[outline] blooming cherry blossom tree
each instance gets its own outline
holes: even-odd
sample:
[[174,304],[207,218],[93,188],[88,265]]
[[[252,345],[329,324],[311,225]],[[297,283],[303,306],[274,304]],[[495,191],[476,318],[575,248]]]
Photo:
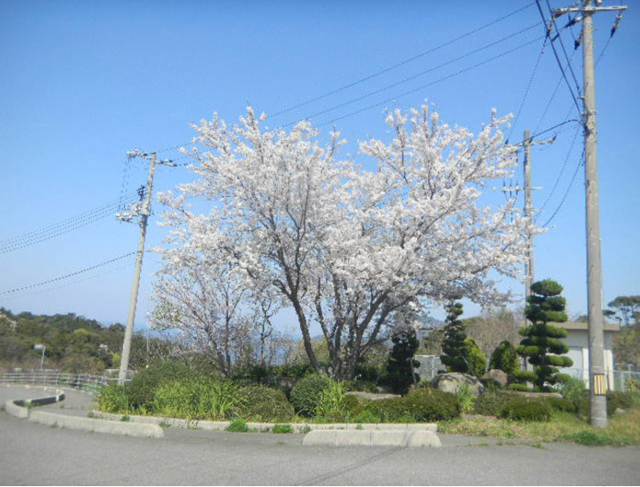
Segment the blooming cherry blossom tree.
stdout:
[[[388,143],[373,139],[360,143],[360,153],[375,165],[375,170],[365,170],[353,161],[338,160],[340,137],[335,131],[324,145],[308,122],[299,122],[291,131],[263,129],[252,109],[233,128],[217,117],[196,127],[198,145],[190,149],[196,180],[160,197],[168,207],[164,223],[172,228],[171,248],[165,250],[166,276],[189,272],[190,255],[229,267],[240,292],[246,290],[249,299],[267,295],[273,304],[294,309],[308,358],[315,369],[340,378],[353,378],[359,358],[393,333],[392,328],[413,322],[406,319],[426,300],[444,301],[452,295],[461,295],[485,305],[503,298],[489,277],[491,271],[514,278],[526,252],[525,237],[533,225],[515,210],[513,200],[497,208],[479,204],[487,180],[508,176],[516,163],[514,146],[505,145],[501,128],[509,119],[493,117],[476,136],[464,128],[447,126],[424,107],[405,114],[395,111],[386,120],[394,135]],[[324,371],[311,348],[311,326],[319,328],[328,345],[331,367]],[[206,203],[208,214],[199,214],[193,208],[202,204]],[[158,288],[158,297],[162,302],[164,289]]]

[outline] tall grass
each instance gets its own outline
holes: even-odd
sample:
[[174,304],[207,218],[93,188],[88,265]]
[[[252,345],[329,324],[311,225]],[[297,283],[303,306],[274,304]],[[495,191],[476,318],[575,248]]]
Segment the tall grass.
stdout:
[[201,378],[197,379],[177,381],[162,385],[156,392],[154,398],[154,411],[163,416],[195,420],[222,420],[234,418],[238,413],[240,405],[236,396],[237,388],[233,383],[226,381],[219,381]]

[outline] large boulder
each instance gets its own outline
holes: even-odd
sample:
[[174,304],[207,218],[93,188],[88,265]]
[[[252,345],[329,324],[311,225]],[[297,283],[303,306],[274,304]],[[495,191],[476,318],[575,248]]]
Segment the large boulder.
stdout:
[[499,369],[491,369],[485,374],[481,377],[481,380],[488,384],[489,380],[497,383],[504,387],[506,387],[508,383],[508,377],[507,373]]
[[465,383],[469,388],[470,392],[477,395],[483,393],[485,388],[481,382],[474,376],[466,374],[454,372],[450,372],[446,373],[440,374],[434,379],[434,387],[445,392],[456,393]]

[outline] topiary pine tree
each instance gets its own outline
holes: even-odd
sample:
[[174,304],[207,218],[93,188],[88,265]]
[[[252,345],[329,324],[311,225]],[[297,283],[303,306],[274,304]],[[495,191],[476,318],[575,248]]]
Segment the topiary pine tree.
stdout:
[[415,353],[419,347],[419,343],[414,330],[408,330],[400,333],[391,339],[394,345],[389,355],[384,381],[392,390],[395,394],[406,394],[412,384],[419,382],[420,376],[415,372],[415,368],[420,366],[420,362],[413,359]]
[[522,328],[519,333],[524,337],[516,351],[521,355],[528,358],[528,362],[534,366],[534,371],[515,371],[512,376],[521,382],[530,381],[534,383],[537,390],[543,391],[548,390],[547,384],[554,384],[563,377],[559,372],[558,367],[569,367],[574,364],[571,359],[560,355],[568,353],[568,346],[558,339],[567,337],[566,330],[547,324],[552,322],[557,323],[567,322],[567,316],[565,312],[566,299],[560,296],[563,288],[560,284],[552,280],[537,281],[531,285],[531,294],[527,299],[527,305],[525,309],[525,315],[532,325]]
[[467,337],[463,323],[458,318],[463,312],[463,307],[462,303],[457,302],[446,305],[447,315],[444,330],[445,335],[442,346],[443,353],[440,357],[442,363],[446,366],[448,371],[472,374],[471,367],[468,360],[468,353],[469,349],[465,341]]
[[519,363],[518,354],[515,348],[507,339],[498,345],[492,354],[490,360],[490,369],[498,369],[503,371],[508,374],[512,374],[518,367]]

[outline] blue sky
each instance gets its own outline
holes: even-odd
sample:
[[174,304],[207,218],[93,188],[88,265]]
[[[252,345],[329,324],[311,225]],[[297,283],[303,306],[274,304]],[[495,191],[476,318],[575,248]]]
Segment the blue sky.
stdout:
[[[386,137],[383,109],[415,107],[428,100],[448,123],[466,126],[477,131],[495,106],[499,114],[519,113],[511,138],[519,141],[524,129],[541,131],[578,116],[564,80],[549,105],[561,73],[548,43],[541,54],[543,28],[537,7],[528,0],[367,2],[221,1],[69,1],[47,2],[6,0],[0,3],[0,134],[2,174],[0,244],[112,202],[120,198],[127,151],[137,147],[150,152],[188,142],[194,134],[189,125],[217,112],[227,120],[237,120],[248,104],[270,115],[386,70],[379,75],[269,120],[273,126],[308,117],[326,131],[333,121],[350,142],[345,152],[353,151],[356,142],[371,136]],[[597,88],[604,303],[620,295],[640,294],[640,192],[640,166],[635,146],[640,105],[636,87],[640,78],[640,13],[634,1],[597,65]],[[14,312],[75,313],[106,322],[126,321],[134,258],[130,257],[54,283],[10,293],[4,292],[70,274],[134,251],[138,241],[138,228],[109,217],[45,242],[22,239],[25,247],[0,254],[0,305]],[[540,224],[550,218],[567,194],[547,233],[536,239],[536,278],[553,278],[563,283],[571,315],[586,312],[586,274],[583,170],[577,171],[573,187],[566,194],[581,155],[581,134],[569,151],[577,127],[573,122],[541,135],[540,141],[557,134],[556,143],[532,148],[534,185],[544,188],[534,192],[534,206],[541,208]],[[160,267],[157,255],[146,254],[136,326],[144,326],[154,271]],[[156,189],[168,189],[191,178],[186,168],[160,168],[157,173]],[[615,14],[604,13],[596,15],[596,57],[606,44]],[[146,166],[139,160],[131,164],[126,191],[133,191],[146,181]],[[432,52],[427,51],[519,9],[508,18]],[[148,234],[148,248],[160,243],[164,231],[156,225],[159,205]],[[568,57],[580,28],[561,30]],[[572,57],[572,67],[581,86],[581,50]],[[500,287],[522,294],[522,284],[505,280]],[[165,150],[161,157],[181,157],[175,150]],[[294,324],[285,312],[280,318],[281,325]],[[479,311],[475,306],[468,306],[467,317]],[[521,168],[512,182],[522,184]],[[499,180],[494,198],[502,199]],[[551,0],[553,8],[570,4]],[[414,57],[397,68],[385,70]]]

